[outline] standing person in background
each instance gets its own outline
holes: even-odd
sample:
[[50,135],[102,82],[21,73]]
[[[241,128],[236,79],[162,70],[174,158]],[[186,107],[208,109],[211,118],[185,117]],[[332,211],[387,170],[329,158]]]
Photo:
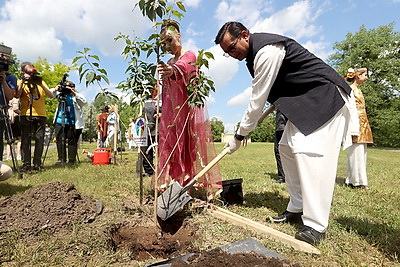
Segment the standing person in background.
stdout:
[[279,150],[285,175],[286,186],[290,195],[290,199],[285,212],[279,216],[266,219],[275,223],[298,223],[303,227],[295,234],[295,238],[316,246],[324,237],[328,224],[335,183],[338,159],[341,145],[345,148],[351,144],[350,121],[350,100],[351,89],[341,76],[327,64],[307,50],[294,40],[284,36],[267,33],[251,33],[241,22],[227,22],[220,29],[215,39],[215,43],[220,45],[226,56],[230,56],[240,61],[246,59],[247,67],[252,77],[252,93],[249,105],[243,116],[238,130],[235,135],[226,145],[232,153],[239,148],[244,137],[255,128],[267,101],[272,104],[286,116],[288,120],[279,145]]
[[63,88],[61,85],[57,85],[52,91],[54,97],[58,98],[59,102],[54,118],[55,132],[58,156],[57,164],[65,164],[67,158],[66,147],[68,143],[68,164],[72,165],[76,163],[77,152],[78,148],[79,139],[85,125],[83,117],[83,107],[87,102],[86,98],[81,94],[75,91],[75,84],[68,80]]
[[135,129],[135,122],[134,118],[129,118],[129,122],[128,129],[126,133],[127,136],[126,136],[128,144],[129,150],[133,151],[135,147],[134,133]]
[[283,169],[279,151],[279,143],[283,134],[287,121],[287,119],[283,113],[278,110],[276,110],[276,125],[275,132],[274,149],[275,157],[277,165],[278,177],[278,179],[274,182],[279,183],[285,183],[285,174]]
[[[9,106],[8,110],[9,122],[11,124],[11,128],[14,140],[18,142],[16,147],[15,150],[16,154],[16,158],[17,160],[21,160],[21,135],[20,120],[19,116],[20,112],[20,100],[14,97],[9,102],[8,106]],[[12,160],[11,155],[11,151],[10,146],[7,146],[7,160]]]
[[114,147],[114,136],[117,135],[117,138],[120,130],[119,121],[118,109],[116,105],[111,105],[109,109],[109,113],[106,120],[107,126],[107,137],[105,142],[105,146],[108,147],[113,147],[114,150],[116,150],[116,147]]
[[143,110],[145,122],[146,122],[145,127],[147,127],[147,147],[141,147],[141,152],[144,156],[143,158],[143,162],[144,176],[152,176],[154,172],[154,149],[153,149],[156,144],[156,118],[157,114],[156,101],[150,97],[144,101],[144,106]]
[[[215,149],[213,144],[210,123],[207,117],[207,113],[206,108],[193,107],[189,107],[187,87],[192,77],[197,74],[197,67],[191,64],[196,62],[196,55],[191,51],[186,51],[183,47],[181,41],[181,36],[178,23],[172,20],[165,20],[161,28],[160,36],[163,45],[167,52],[174,56],[166,63],[160,62],[157,67],[162,79],[162,115],[160,118],[159,141],[159,172],[157,183],[157,189],[164,190],[174,180],[185,186],[195,175],[201,169],[211,161],[215,154]],[[216,193],[220,191],[222,187],[219,167],[216,165],[205,175],[198,180],[195,186],[207,189],[208,198],[214,197]]]
[[46,96],[53,99],[53,95],[47,85],[38,74],[32,63],[28,62],[23,62],[21,65],[22,80],[18,81],[18,89],[16,94],[16,98],[20,98],[21,111],[20,115],[21,135],[21,145],[23,161],[22,171],[30,173],[31,169],[31,144],[32,130],[34,133],[35,147],[33,161],[33,170],[44,171],[41,159],[44,147],[44,138],[46,119],[45,95]]
[[[17,78],[12,74],[8,72],[8,64],[2,63],[7,66],[4,70],[3,67],[0,72],[0,81],[2,90],[0,90],[0,106],[7,107],[9,101],[16,95],[17,85]],[[0,120],[0,161],[4,160],[3,159],[4,147],[4,138],[5,124],[4,120]],[[10,55],[2,53],[1,52],[0,56],[4,62],[10,62]]]
[[359,123],[359,131],[355,133],[352,133],[352,138],[353,144],[348,149],[347,166],[346,185],[355,188],[369,189],[366,169],[367,159],[367,143],[373,143],[372,133],[367,116],[364,97],[362,92],[358,86],[363,85],[368,78],[368,72],[367,68],[350,68],[345,77],[346,81],[352,84],[349,86],[353,89],[353,93],[356,106],[356,110],[355,110]]
[[102,108],[101,113],[96,116],[97,123],[98,143],[98,148],[104,148],[104,146],[107,136],[107,120],[109,107],[108,106],[104,106],[106,107]]

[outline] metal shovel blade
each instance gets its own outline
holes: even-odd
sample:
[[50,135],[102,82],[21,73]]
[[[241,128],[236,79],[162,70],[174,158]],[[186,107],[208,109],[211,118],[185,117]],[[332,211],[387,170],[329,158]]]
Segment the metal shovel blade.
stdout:
[[179,183],[175,181],[165,192],[158,197],[157,202],[158,203],[157,208],[157,213],[158,217],[165,221],[173,215],[179,210],[184,207],[185,204],[189,202],[192,198],[183,188]]

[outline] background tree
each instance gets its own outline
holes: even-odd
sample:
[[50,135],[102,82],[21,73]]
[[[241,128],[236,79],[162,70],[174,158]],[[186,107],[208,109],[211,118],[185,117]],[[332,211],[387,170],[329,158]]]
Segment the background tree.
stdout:
[[367,113],[373,133],[374,141],[374,146],[385,147],[400,147],[400,108],[400,33],[394,30],[394,22],[374,29],[368,30],[363,25],[357,33],[347,33],[345,41],[334,43],[334,49],[337,51],[329,57],[329,61],[340,74],[345,75],[348,68],[356,67],[367,67],[370,72],[370,76],[368,81],[361,87],[366,101]]
[[221,136],[223,132],[224,134],[224,126],[222,121],[215,117],[212,117],[210,121],[212,133],[213,138],[214,142],[221,142]]
[[274,113],[266,117],[261,124],[259,124],[251,133],[250,131],[249,138],[250,138],[252,142],[274,142],[275,128],[275,118]]
[[[43,79],[45,81],[49,88],[54,88],[60,81],[65,73],[67,73],[74,69],[74,66],[68,66],[63,64],[59,61],[58,63],[54,64],[49,63],[47,59],[39,57],[37,61],[33,63],[35,67],[38,71]],[[49,98],[45,95],[45,100],[47,117],[47,121],[48,125],[52,125],[53,123],[54,114],[58,104],[58,100],[53,98]]]

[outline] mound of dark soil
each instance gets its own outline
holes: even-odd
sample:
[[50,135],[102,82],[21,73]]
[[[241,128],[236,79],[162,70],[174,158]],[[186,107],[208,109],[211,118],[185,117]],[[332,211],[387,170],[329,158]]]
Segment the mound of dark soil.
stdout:
[[42,230],[46,229],[46,231],[53,232],[75,223],[92,221],[98,211],[95,200],[88,196],[82,195],[75,189],[74,185],[70,183],[53,182],[46,184],[37,186],[30,189],[21,194],[11,196],[0,199],[0,232],[17,231],[26,234],[35,234]]
[[181,228],[174,233],[165,232],[155,226],[146,225],[137,225],[133,226],[129,225],[114,225],[109,229],[108,234],[109,238],[108,243],[114,251],[122,250],[123,251],[129,251],[131,259],[139,261],[143,261],[152,258],[167,258],[174,257],[189,253],[194,251],[194,247],[192,242],[196,239],[196,229],[188,224],[184,224]]

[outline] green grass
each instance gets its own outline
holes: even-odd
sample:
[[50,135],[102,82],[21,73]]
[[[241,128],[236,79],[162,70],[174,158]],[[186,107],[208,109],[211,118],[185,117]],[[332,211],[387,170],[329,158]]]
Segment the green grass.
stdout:
[[[292,262],[307,266],[400,266],[400,214],[399,210],[400,198],[400,150],[368,149],[368,165],[369,191],[352,189],[343,186],[346,170],[346,152],[341,152],[339,161],[336,185],[329,226],[326,238],[318,247],[322,255],[312,255],[297,251],[282,243],[274,241],[262,235],[243,228],[222,222],[205,212],[194,215],[194,220],[201,227],[203,240],[194,243],[202,249],[211,248],[250,237],[257,239],[267,248],[282,255]],[[133,221],[137,216],[134,208],[138,206],[139,180],[135,174],[136,152],[127,151],[118,157],[118,165],[93,166],[85,155],[80,154],[81,165],[74,168],[57,168],[53,166],[56,160],[55,149],[50,149],[45,164],[46,172],[25,176],[20,180],[13,178],[0,184],[0,197],[21,193],[33,186],[54,181],[72,182],[81,193],[103,200],[105,207],[104,213],[91,225],[75,225],[66,235],[54,237],[43,235],[42,242],[31,244],[19,242],[17,234],[0,235],[0,239],[7,239],[7,245],[2,247],[3,251],[8,251],[9,259],[5,266],[39,265],[44,266],[110,266],[141,266],[145,264],[130,261],[128,255],[115,253],[109,250],[104,239],[104,230],[113,223],[120,222],[122,218]],[[252,143],[247,147],[225,157],[219,163],[224,180],[243,178],[244,205],[228,207],[231,211],[263,224],[267,216],[273,216],[285,210],[289,197],[284,185],[273,183],[277,175],[272,143]],[[287,225],[267,225],[292,236],[297,230],[295,226]],[[144,203],[153,198],[150,188],[150,179],[145,177]],[[145,204],[140,210],[151,217],[153,208],[152,204]],[[86,143],[81,146],[93,152],[95,145]],[[216,144],[217,151],[221,151],[224,144]],[[131,214],[126,212],[126,207],[134,207]]]

